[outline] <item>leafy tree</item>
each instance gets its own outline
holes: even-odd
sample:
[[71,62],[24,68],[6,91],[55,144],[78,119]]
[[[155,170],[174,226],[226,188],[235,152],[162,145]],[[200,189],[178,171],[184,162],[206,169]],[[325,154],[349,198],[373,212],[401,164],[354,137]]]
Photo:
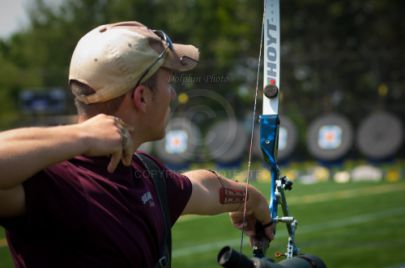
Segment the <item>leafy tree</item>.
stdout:
[[[75,45],[81,36],[96,25],[125,20],[138,20],[153,28],[166,30],[176,42],[185,42],[197,45],[201,52],[200,67],[189,76],[199,78],[179,84],[180,91],[191,88],[203,88],[217,91],[228,100],[240,116],[251,110],[256,74],[257,57],[259,53],[262,9],[262,1],[240,0],[158,0],[144,1],[122,0],[109,1],[103,0],[67,0],[56,6],[49,5],[43,0],[36,0],[29,10],[30,26],[8,39],[0,42],[0,68],[3,77],[0,82],[0,90],[2,113],[16,111],[18,92],[25,87],[34,88],[56,86],[66,87],[69,60]],[[289,114],[301,128],[305,128],[308,123],[320,114],[335,111],[348,115],[356,126],[364,116],[376,109],[386,108],[404,119],[405,85],[404,55],[402,51],[405,46],[405,20],[400,11],[405,9],[405,2],[398,0],[387,1],[379,0],[353,1],[345,0],[290,0],[281,2],[282,49],[281,82],[283,97],[282,113]],[[207,79],[210,75],[222,78],[216,81]],[[386,88],[384,95],[379,94],[378,88]],[[215,103],[206,103],[216,109]]]

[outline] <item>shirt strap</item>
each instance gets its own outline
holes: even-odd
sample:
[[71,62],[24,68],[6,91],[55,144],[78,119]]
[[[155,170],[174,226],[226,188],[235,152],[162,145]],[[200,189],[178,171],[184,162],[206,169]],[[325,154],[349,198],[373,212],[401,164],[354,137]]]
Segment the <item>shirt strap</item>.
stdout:
[[154,160],[147,156],[136,153],[135,155],[141,162],[148,172],[152,180],[156,190],[158,199],[162,212],[164,223],[164,243],[161,247],[160,254],[158,261],[154,267],[157,268],[171,268],[171,249],[172,245],[171,238],[171,224],[168,206],[167,192],[166,187],[166,179],[164,171],[158,166]]

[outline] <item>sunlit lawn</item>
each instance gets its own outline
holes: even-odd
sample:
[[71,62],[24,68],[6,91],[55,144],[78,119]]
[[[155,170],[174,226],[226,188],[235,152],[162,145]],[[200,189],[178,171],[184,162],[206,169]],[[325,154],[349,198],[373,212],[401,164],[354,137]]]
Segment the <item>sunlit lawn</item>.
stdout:
[[[405,182],[390,183],[386,182],[373,183],[369,182],[341,184],[328,182],[310,185],[296,184],[292,193],[288,193],[290,209],[299,222],[297,233],[297,242],[302,251],[322,257],[329,267],[346,268],[399,267],[405,263]],[[173,267],[190,267],[197,268],[218,267],[216,263],[216,256],[221,247],[227,244],[239,249],[240,233],[232,228],[226,215],[211,217],[192,217],[181,219],[176,225],[173,232]],[[283,226],[279,224],[276,238],[269,249],[268,256],[272,257],[275,251],[285,252],[286,234]],[[8,268],[12,267],[7,247],[0,246],[0,268]],[[257,184],[264,191],[268,191],[266,184]],[[249,248],[245,247],[243,252],[247,255],[251,254]],[[4,236],[2,229],[0,237]]]

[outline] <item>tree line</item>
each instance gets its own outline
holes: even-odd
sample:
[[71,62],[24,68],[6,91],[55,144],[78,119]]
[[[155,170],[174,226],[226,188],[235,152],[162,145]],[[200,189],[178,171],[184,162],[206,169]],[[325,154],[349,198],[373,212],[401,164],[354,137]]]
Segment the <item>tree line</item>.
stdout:
[[[66,88],[69,61],[75,45],[82,35],[97,25],[116,21],[137,20],[153,28],[166,30],[176,42],[192,43],[199,47],[201,54],[201,62],[198,69],[188,75],[193,79],[177,79],[179,93],[191,88],[213,90],[225,97],[236,109],[237,116],[243,116],[252,110],[260,37],[263,2],[256,0],[173,0],[169,1],[157,0],[145,1],[123,0],[108,1],[102,0],[66,0],[56,6],[44,0],[35,0],[29,8],[29,26],[0,41],[0,125],[2,129],[12,126],[19,117],[19,93],[26,88],[38,89],[52,87]],[[405,119],[405,88],[405,57],[403,51],[405,36],[405,20],[400,11],[405,9],[405,2],[398,0],[385,1],[381,0],[351,1],[347,0],[281,0],[281,81],[282,99],[281,112],[290,116],[301,127],[321,113],[338,112],[350,117],[355,123],[371,112],[380,109],[388,110]],[[66,113],[74,113],[71,106]]]

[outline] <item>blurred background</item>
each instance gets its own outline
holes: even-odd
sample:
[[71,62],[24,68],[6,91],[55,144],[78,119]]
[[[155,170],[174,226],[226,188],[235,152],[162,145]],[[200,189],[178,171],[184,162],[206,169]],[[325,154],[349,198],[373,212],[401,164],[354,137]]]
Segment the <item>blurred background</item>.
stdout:
[[[398,267],[405,264],[404,254],[398,249],[405,248],[404,229],[405,218],[404,195],[405,161],[404,130],[405,108],[405,34],[404,1],[367,0],[363,1],[335,0],[281,0],[281,119],[279,156],[282,172],[301,185],[290,195],[294,198],[309,198],[324,191],[330,198],[320,197],[297,209],[300,218],[315,226],[302,237],[304,244],[327,257],[331,267]],[[172,81],[178,95],[173,111],[173,117],[164,140],[143,145],[141,149],[156,155],[170,167],[179,170],[197,167],[212,167],[240,180],[245,180],[251,128],[257,128],[257,118],[261,111],[261,97],[259,92],[257,115],[252,116],[260,42],[263,2],[256,0],[154,0],[146,1],[124,0],[2,0],[0,27],[0,130],[24,126],[68,124],[75,121],[75,110],[71,95],[67,88],[67,79],[70,57],[79,38],[97,25],[118,21],[137,20],[155,29],[163,29],[176,42],[195,44],[201,51],[201,60],[197,69],[189,73],[178,75]],[[215,267],[215,253],[222,241],[239,237],[234,233],[227,233],[228,222],[219,233],[204,233],[204,237],[195,237],[193,230],[202,226],[218,226],[204,218],[192,218],[181,221],[175,231],[174,255],[176,267]],[[261,162],[261,155],[255,130],[253,149],[253,168],[251,176],[259,188],[267,189],[269,175]],[[313,238],[322,234],[322,212],[326,218],[347,219],[352,225],[340,224],[333,237]],[[365,233],[363,224],[382,218],[388,221],[385,231],[374,237]],[[11,267],[5,240],[0,238],[0,267]],[[349,248],[344,256],[338,254],[350,239],[343,235],[352,230],[353,243],[364,244],[363,248]],[[217,245],[202,241],[207,238],[211,240],[218,238]],[[315,204],[319,206],[318,220],[314,214]],[[292,209],[305,204],[293,201]],[[332,216],[329,201],[336,209]],[[337,201],[347,195],[346,203]],[[385,205],[375,201],[385,199]],[[356,216],[362,219],[356,226]],[[375,258],[379,254],[385,254],[383,258]],[[185,249],[201,245],[194,250]]]

